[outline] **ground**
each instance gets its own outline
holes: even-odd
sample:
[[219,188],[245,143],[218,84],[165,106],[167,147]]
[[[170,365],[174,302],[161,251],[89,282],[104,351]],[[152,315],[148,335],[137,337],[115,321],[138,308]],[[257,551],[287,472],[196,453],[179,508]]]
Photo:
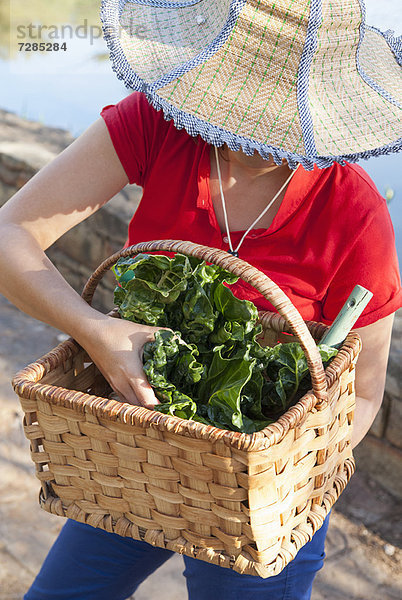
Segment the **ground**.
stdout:
[[[0,600],[21,600],[39,568],[63,522],[61,518],[42,511],[37,504],[39,484],[35,477],[27,443],[22,430],[22,412],[10,384],[11,377],[20,368],[43,354],[58,343],[59,332],[24,315],[0,296],[0,472]],[[369,472],[358,470],[338,502],[331,518],[326,547],[327,558],[323,569],[317,577],[311,600],[399,600],[402,596],[401,501],[373,481]],[[182,559],[176,554],[138,589],[134,600],[181,600],[186,597],[185,585],[181,574],[183,569]]]

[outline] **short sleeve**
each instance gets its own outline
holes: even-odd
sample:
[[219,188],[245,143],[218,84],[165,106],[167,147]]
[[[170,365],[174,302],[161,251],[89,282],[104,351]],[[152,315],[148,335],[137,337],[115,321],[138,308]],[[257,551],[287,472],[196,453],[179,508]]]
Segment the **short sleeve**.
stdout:
[[170,123],[165,122],[162,111],[156,111],[148,102],[146,98],[142,93],[134,92],[115,105],[109,105],[103,108],[101,115],[105,122],[115,150],[130,182],[144,187],[150,165],[153,163]]
[[356,323],[355,328],[363,327],[391,314],[402,306],[402,294],[398,260],[396,252],[394,231],[388,209],[383,199],[362,231],[356,231],[355,241],[351,245],[350,250],[345,256],[328,288],[328,292],[323,303],[323,322],[329,324],[333,322],[353,288],[358,283],[373,293],[373,297]]

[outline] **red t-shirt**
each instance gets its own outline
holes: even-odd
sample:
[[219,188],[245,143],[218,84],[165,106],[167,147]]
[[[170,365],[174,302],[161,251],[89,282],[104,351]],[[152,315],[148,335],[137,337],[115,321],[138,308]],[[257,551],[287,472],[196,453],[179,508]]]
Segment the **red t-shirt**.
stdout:
[[[241,246],[240,257],[267,274],[287,294],[304,319],[332,323],[355,284],[360,284],[373,292],[374,296],[358,321],[356,327],[366,326],[396,311],[402,304],[402,293],[392,225],[386,203],[365,171],[359,165],[334,165],[328,169],[307,171],[300,166],[288,187],[278,212],[269,228],[251,230]],[[129,225],[128,244],[157,239],[189,240],[193,242],[228,250],[226,233],[219,230],[209,190],[210,154],[211,146],[200,138],[193,138],[184,130],[176,130],[173,121],[166,121],[162,113],[152,108],[142,94],[135,92],[113,106],[106,106],[101,114],[106,124],[115,149],[130,182],[143,186],[143,197]],[[240,281],[231,288],[238,297],[252,300],[259,309],[273,310],[272,305],[250,286]],[[244,232],[230,232],[234,248]]]

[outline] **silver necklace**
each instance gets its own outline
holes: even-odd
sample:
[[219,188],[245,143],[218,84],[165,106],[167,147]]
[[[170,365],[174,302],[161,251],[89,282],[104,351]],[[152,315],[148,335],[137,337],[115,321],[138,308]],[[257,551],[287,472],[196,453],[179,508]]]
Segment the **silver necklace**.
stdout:
[[279,190],[268,204],[252,223],[242,237],[239,243],[234,250],[233,247],[228,222],[226,207],[223,190],[220,166],[217,147],[215,146],[215,153],[221,198],[225,224],[230,249],[229,253],[238,258],[238,252],[244,240],[248,234],[254,227],[257,223],[266,213],[289,183],[297,169],[293,170],[291,174]]

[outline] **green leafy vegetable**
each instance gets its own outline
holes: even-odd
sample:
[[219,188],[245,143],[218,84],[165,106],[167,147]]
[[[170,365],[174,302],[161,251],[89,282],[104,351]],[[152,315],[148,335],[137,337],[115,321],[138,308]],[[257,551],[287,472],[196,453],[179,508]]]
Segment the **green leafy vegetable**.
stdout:
[[[139,254],[133,259],[120,259],[113,269],[118,282],[114,298],[122,317],[139,323],[170,328],[156,332],[154,341],[144,345],[144,371],[160,402],[155,408],[161,412],[231,430],[252,433],[265,427],[299,399],[311,386],[307,361],[299,343],[278,344],[272,348],[262,348],[255,339],[262,332],[258,321],[258,311],[252,302],[236,298],[227,286],[238,280],[234,275],[216,266],[179,254],[172,257]],[[319,346],[323,362],[327,363],[337,352],[333,347]]]

